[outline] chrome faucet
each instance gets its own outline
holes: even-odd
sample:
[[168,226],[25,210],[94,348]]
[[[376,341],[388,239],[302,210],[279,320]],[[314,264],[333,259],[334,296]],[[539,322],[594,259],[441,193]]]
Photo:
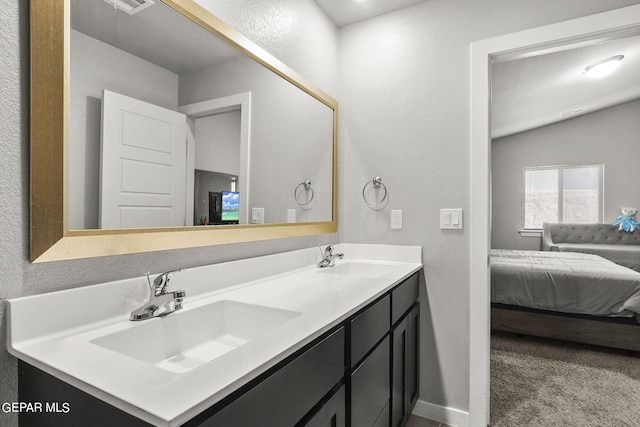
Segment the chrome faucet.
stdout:
[[170,281],[172,273],[183,271],[182,269],[165,272],[157,276],[152,283],[147,272],[147,280],[150,290],[150,295],[147,302],[139,308],[131,312],[130,316],[130,320],[135,321],[143,320],[162,316],[173,312],[182,308],[182,303],[183,299],[186,295],[185,291],[181,290],[172,292],[167,292],[167,287]]
[[336,259],[343,259],[345,255],[341,253],[335,254],[333,252],[335,244],[330,244],[325,248],[324,253],[324,258],[318,263],[318,267],[321,268],[334,267]]

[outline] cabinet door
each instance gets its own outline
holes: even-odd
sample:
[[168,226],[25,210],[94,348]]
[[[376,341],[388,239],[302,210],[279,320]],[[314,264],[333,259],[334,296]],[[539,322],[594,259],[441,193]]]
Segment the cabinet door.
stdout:
[[[381,425],[388,425],[388,409],[390,393],[390,335],[375,349],[351,375],[351,427],[369,427]],[[386,420],[383,418],[386,412]]]
[[416,304],[392,332],[393,341],[392,380],[392,427],[404,426],[417,400],[419,387],[419,304]]
[[331,398],[307,423],[303,424],[306,427],[345,427],[346,423],[345,410],[345,388],[343,385]]

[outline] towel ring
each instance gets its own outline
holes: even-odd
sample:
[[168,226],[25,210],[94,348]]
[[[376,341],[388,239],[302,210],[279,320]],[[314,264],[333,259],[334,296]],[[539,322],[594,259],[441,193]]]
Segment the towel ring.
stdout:
[[[388,193],[386,186],[383,183],[381,177],[377,176],[373,178],[373,180],[366,183],[363,188],[362,193],[363,198],[366,203],[371,206],[375,206],[381,204],[386,200]],[[369,185],[373,185],[373,187],[377,188],[381,187],[384,191],[384,195],[380,200],[373,202],[369,201],[366,196],[366,191]]]
[[[295,200],[298,205],[303,206],[310,204],[313,200],[315,195],[315,193],[309,180],[305,180],[305,181],[297,185],[295,189],[294,190],[294,196]],[[304,202],[301,202],[298,196],[298,191],[300,187],[304,187],[304,190],[309,191],[311,191],[311,197],[308,201]]]

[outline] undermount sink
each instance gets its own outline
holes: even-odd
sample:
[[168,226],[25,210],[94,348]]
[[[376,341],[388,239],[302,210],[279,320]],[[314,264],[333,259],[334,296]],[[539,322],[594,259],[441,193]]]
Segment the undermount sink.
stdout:
[[324,268],[319,270],[319,273],[340,275],[357,277],[374,278],[381,277],[391,271],[393,267],[385,264],[350,261],[334,265],[336,266]]
[[190,310],[179,311],[163,317],[132,324],[130,328],[97,338],[91,341],[95,345],[117,352],[175,373],[184,373],[212,361],[269,332],[300,315],[300,312],[255,305],[228,300],[224,300]]

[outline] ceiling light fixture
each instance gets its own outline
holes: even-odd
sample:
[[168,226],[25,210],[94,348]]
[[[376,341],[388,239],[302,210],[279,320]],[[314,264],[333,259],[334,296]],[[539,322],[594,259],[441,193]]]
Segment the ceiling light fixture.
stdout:
[[591,78],[600,78],[608,75],[614,72],[620,65],[621,61],[624,57],[623,55],[616,55],[598,63],[590,65],[584,69],[583,73],[587,76]]

